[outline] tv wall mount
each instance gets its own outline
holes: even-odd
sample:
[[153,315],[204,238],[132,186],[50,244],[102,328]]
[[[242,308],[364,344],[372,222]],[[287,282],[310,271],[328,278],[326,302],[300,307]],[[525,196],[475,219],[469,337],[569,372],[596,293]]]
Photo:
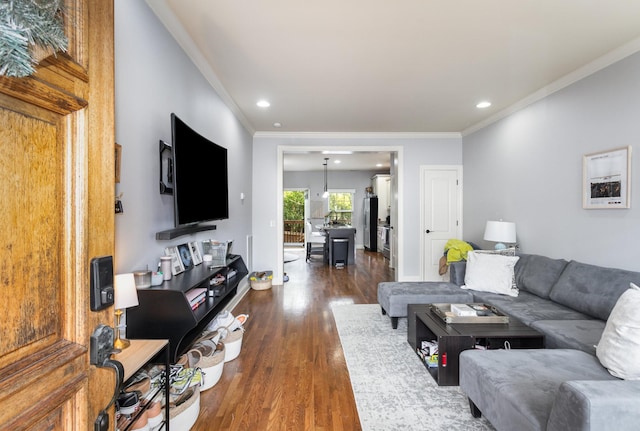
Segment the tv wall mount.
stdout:
[[160,172],[159,184],[160,186],[160,193],[163,194],[173,195],[173,180],[174,168],[171,145],[160,139],[159,144]]

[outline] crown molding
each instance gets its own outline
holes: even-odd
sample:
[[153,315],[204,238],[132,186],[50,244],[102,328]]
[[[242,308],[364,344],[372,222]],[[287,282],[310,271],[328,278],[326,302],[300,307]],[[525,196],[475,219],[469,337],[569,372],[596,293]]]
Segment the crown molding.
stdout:
[[234,100],[227,91],[201,52],[197,49],[195,44],[183,26],[176,17],[174,13],[165,0],[145,0],[149,7],[187,55],[220,97],[225,104],[233,113],[250,134],[256,133],[254,128],[242,112]]
[[279,132],[259,131],[254,133],[254,138],[268,138],[291,139],[342,139],[346,140],[367,139],[455,139],[459,139],[463,136],[459,132],[427,133],[399,132]]
[[510,106],[482,121],[463,130],[460,134],[464,137],[484,128],[530,105],[547,97],[552,94],[569,86],[615,63],[640,51],[640,38],[637,38],[606,54],[578,69],[566,75]]

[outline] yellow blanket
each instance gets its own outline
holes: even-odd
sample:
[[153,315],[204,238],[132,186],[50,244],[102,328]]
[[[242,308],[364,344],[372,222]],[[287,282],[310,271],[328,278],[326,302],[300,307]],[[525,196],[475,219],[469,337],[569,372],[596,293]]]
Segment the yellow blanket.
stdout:
[[449,239],[444,248],[447,258],[447,263],[457,261],[466,260],[468,252],[473,250],[473,247],[465,241],[454,239]]

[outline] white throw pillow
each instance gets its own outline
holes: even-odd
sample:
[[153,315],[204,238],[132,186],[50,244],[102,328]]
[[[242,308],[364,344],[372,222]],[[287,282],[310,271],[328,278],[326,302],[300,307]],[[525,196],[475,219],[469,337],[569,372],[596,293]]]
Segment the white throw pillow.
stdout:
[[614,376],[622,379],[633,380],[640,380],[640,288],[631,282],[630,288],[620,296],[609,317],[599,343],[596,349],[596,355],[604,367]]
[[518,256],[507,256],[496,254],[489,254],[473,252],[468,252],[465,276],[465,284],[461,288],[501,294],[512,296],[518,296],[518,290],[514,283],[514,267],[519,258]]

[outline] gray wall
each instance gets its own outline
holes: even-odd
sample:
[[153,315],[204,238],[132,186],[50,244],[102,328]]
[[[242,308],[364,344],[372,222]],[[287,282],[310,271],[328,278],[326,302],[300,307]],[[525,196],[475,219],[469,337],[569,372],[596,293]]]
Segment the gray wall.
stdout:
[[[365,188],[371,186],[371,176],[381,172],[375,171],[328,171],[328,189],[355,189],[353,208],[352,224],[356,229],[356,248],[362,248],[364,239],[364,230],[363,226],[364,218],[363,211],[363,206],[365,195]],[[327,201],[321,197],[324,189],[324,171],[310,171],[304,172],[296,171],[294,172],[284,172],[283,179],[284,188],[306,188],[310,190],[310,201],[322,202],[325,206]],[[322,223],[322,219],[313,219],[318,223]]]
[[639,119],[640,103],[640,54],[635,54],[548,97],[488,127],[463,138],[464,168],[464,204],[465,238],[482,243],[485,220],[500,218],[517,223],[517,238],[524,252],[566,258],[594,264],[640,271],[640,265],[635,240],[640,237],[640,185],[637,179],[640,171],[639,154],[632,155],[632,208],[608,210],[582,209],[582,156],[586,154],[631,145],[636,147],[640,139]]
[[[210,238],[234,240],[234,251],[246,258],[246,237],[251,234],[251,191],[252,137],[243,127],[143,1],[115,0],[116,141],[122,146],[121,182],[116,185],[116,195],[121,193],[125,213],[116,216],[116,239],[115,272],[126,272],[147,266],[154,270],[166,246]],[[171,142],[170,114],[173,112],[207,138],[228,149],[230,219],[217,222],[217,230],[179,237],[170,241],[156,241],[154,233],[174,227],[172,196],[159,194],[159,167],[158,144],[160,139]],[[203,184],[202,191],[203,204],[214,204],[207,195],[207,187]],[[240,192],[246,195],[245,201],[240,201]]]
[[276,251],[281,238],[277,237],[276,222],[278,214],[278,159],[279,149],[285,152],[288,147],[309,147],[315,149],[361,148],[363,152],[377,149],[388,151],[389,146],[401,148],[400,161],[403,170],[399,180],[398,194],[400,199],[398,232],[400,237],[396,275],[398,279],[407,281],[420,280],[420,198],[420,165],[460,165],[462,161],[462,138],[454,134],[440,135],[433,134],[420,137],[394,134],[369,137],[356,135],[346,137],[342,134],[334,134],[287,136],[264,134],[255,134],[254,139],[253,152],[253,206],[256,210],[253,215],[254,253],[254,268],[274,269],[274,279],[279,279],[282,275],[282,268],[278,268]]

